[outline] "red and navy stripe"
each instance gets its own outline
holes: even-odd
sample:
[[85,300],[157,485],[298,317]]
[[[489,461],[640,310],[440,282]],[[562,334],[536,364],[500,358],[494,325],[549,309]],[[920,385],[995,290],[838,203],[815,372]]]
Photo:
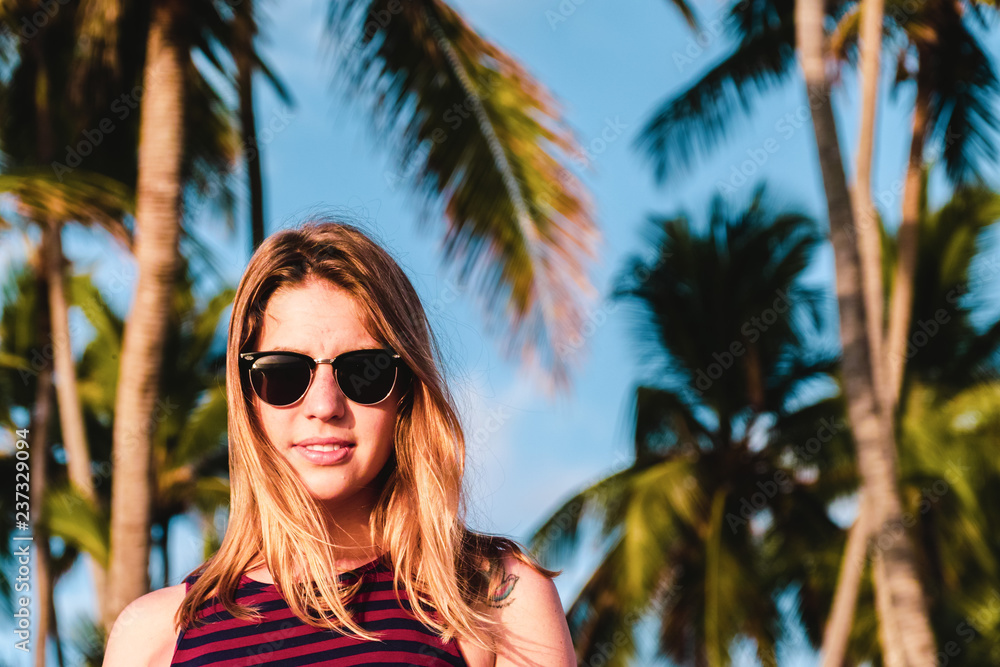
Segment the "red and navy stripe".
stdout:
[[[308,625],[294,615],[274,584],[268,584],[242,577],[235,597],[240,603],[255,606],[265,618],[259,623],[236,619],[214,598],[207,601],[199,608],[199,618],[205,621],[195,627],[183,629],[178,639],[171,665],[182,667],[233,667],[249,665],[335,665],[339,666],[388,665],[432,667],[467,667],[455,641],[444,643],[436,633],[413,615],[405,590],[400,591],[401,603],[396,598],[392,583],[393,571],[380,559],[340,576],[361,576],[363,580],[360,590],[347,606],[353,617],[363,628],[378,634],[382,641],[367,641]],[[188,590],[198,575],[191,575],[185,581]]]

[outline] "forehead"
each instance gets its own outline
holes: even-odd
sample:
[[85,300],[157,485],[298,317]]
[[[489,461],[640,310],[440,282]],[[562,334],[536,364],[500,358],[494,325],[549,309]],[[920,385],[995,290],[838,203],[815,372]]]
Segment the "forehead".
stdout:
[[357,302],[348,292],[326,281],[313,279],[303,284],[279,289],[271,296],[265,309],[259,346],[261,350],[283,349],[297,351],[320,357],[375,344],[375,340],[365,328]]

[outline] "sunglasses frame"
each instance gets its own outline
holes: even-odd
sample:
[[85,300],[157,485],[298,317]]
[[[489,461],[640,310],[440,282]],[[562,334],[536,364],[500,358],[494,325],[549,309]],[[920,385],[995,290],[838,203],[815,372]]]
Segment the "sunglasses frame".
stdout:
[[[239,362],[243,379],[248,382],[251,390],[262,402],[273,407],[289,407],[296,404],[302,400],[308,392],[315,378],[315,373],[319,364],[330,364],[339,390],[344,394],[345,398],[358,405],[373,406],[382,402],[391,395],[399,379],[400,374],[401,356],[390,348],[362,348],[343,352],[333,358],[313,358],[304,353],[287,350],[275,350],[248,352],[239,352]],[[370,403],[362,403],[350,398],[341,386],[337,361],[348,355],[352,355],[364,352],[385,352],[389,354],[392,361],[394,372],[393,382],[385,396],[377,401]],[[307,362],[310,373],[309,380],[303,392],[292,402],[280,405],[273,404],[265,400],[258,392],[249,376],[253,365],[258,359],[273,355],[297,358]]]

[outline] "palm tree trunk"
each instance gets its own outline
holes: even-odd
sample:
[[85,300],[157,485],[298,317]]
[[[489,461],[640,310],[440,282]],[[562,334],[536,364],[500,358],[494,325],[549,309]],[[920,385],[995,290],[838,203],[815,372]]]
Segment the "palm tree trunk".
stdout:
[[[49,315],[44,331],[46,336],[51,336],[54,363],[55,383],[63,445],[66,451],[68,474],[71,483],[86,501],[97,507],[98,501],[92,477],[92,463],[76,382],[76,367],[73,359],[64,284],[64,262],[61,241],[61,222],[49,219],[36,220],[41,230],[41,269],[46,275],[46,286]],[[31,52],[36,64],[35,91],[35,147],[40,164],[48,164],[53,156],[54,142],[50,97],[50,83],[44,43],[44,35],[38,35],[31,45]],[[100,616],[105,597],[104,592],[106,577],[104,565],[87,556],[96,592],[96,605]]]
[[[39,616],[36,629],[38,639],[35,650],[35,667],[46,667],[46,640],[52,633],[57,644],[59,640],[54,632],[53,581],[51,569],[51,556],[48,543],[49,533],[46,526],[38,524],[34,532],[34,542],[37,579],[35,583],[35,591],[38,602]],[[30,430],[35,448],[35,455],[32,460],[31,511],[33,516],[42,517],[41,506],[46,488],[46,465],[48,438],[46,423],[50,415],[51,409],[52,369],[48,366],[39,372],[35,406]]]
[[[929,86],[918,73],[918,87],[913,120],[913,129],[902,204],[902,219],[897,235],[898,258],[894,275],[888,332],[884,348],[887,352],[884,358],[885,367],[884,372],[885,383],[881,391],[881,402],[890,418],[894,418],[899,401],[906,362],[907,337],[909,333],[912,314],[918,243],[919,219],[921,206],[923,153],[930,110]],[[887,622],[881,630],[886,651],[883,656],[885,667],[906,666],[905,648],[906,644],[899,624]],[[880,554],[876,554],[874,573],[877,609],[882,616],[891,608],[892,601],[885,578],[886,570]]]
[[[53,351],[56,378],[55,387],[58,403],[63,445],[66,452],[69,479],[82,498],[98,510],[100,502],[96,492],[92,474],[92,463],[76,381],[76,368],[72,353],[67,302],[64,281],[64,259],[61,242],[61,223],[56,221],[41,221],[45,253],[45,268],[47,279]],[[98,563],[92,556],[86,555],[96,595],[97,615],[101,617],[106,598],[105,591],[107,574],[104,563]]]
[[726,495],[724,491],[717,489],[714,495],[712,504],[709,531],[706,541],[705,606],[705,641],[707,662],[710,667],[720,667],[727,662],[723,657],[726,653],[720,638],[719,620],[720,616],[720,592],[719,588],[722,526]]
[[[884,10],[884,0],[863,0],[861,10],[861,58],[862,102],[854,194],[854,208],[857,232],[856,241],[861,264],[861,274],[866,313],[867,333],[873,378],[877,396],[883,396],[885,389],[885,372],[882,364],[883,304],[881,237],[879,222],[872,200],[871,166],[874,145]],[[871,523],[866,519],[872,508],[865,507],[863,494],[859,500],[858,517],[850,529],[831,610],[824,633],[822,649],[823,667],[840,667],[843,663],[853,623],[859,586],[863,575]]]
[[252,254],[264,240],[263,189],[261,171],[261,147],[256,136],[255,116],[253,104],[253,65],[252,58],[255,27],[252,12],[252,3],[248,1],[242,6],[236,7],[234,16],[235,48],[234,58],[237,69],[237,77],[240,113],[241,136],[247,171],[250,200]]
[[67,452],[67,467],[70,480],[82,497],[96,505],[97,499],[92,473],[91,459],[85,431],[83,416],[76,385],[75,364],[72,354],[67,303],[64,286],[64,260],[61,243],[61,222],[43,223],[43,235],[47,236],[46,268],[48,283],[56,380],[55,386],[59,404],[59,413],[63,444]]
[[[894,410],[899,401],[906,360],[907,339],[911,324],[918,245],[918,230],[923,184],[923,153],[930,112],[930,86],[924,80],[925,76],[918,73],[917,92],[913,120],[913,128],[902,203],[902,219],[897,233],[898,255],[890,304],[889,330],[886,344],[888,368],[888,381],[886,400],[890,410]],[[921,62],[930,57],[921,53]],[[920,71],[925,71],[928,67],[922,66]]]
[[[32,468],[30,512],[36,519],[42,516],[42,501],[46,492],[47,468],[47,452],[49,440],[48,427],[52,410],[53,369],[49,359],[45,357],[37,377],[36,395],[29,425],[29,430],[35,450],[32,459]],[[46,667],[46,639],[54,627],[54,610],[51,604],[52,594],[52,576],[50,568],[50,553],[48,547],[48,531],[43,522],[36,525],[34,546],[36,553],[37,580],[35,586],[40,611],[36,631],[39,640],[36,645],[35,656],[35,667]],[[48,291],[46,273],[43,268],[47,253],[44,238],[39,248],[39,270],[35,272],[38,298],[45,304]],[[43,307],[37,310],[39,340],[45,340],[51,330],[48,309]]]
[[830,614],[825,627],[821,649],[822,667],[842,667],[846,656],[848,643],[853,623],[860,583],[865,567],[868,537],[870,533],[869,521],[871,510],[865,503],[863,494],[859,500],[859,510],[857,518],[849,530]]
[[161,415],[154,415],[171,297],[178,259],[178,242],[180,233],[181,169],[185,99],[185,69],[188,53],[178,33],[183,23],[177,15],[179,4],[166,0],[153,5],[144,76],[144,95],[141,110],[136,219],[137,232],[136,255],[139,272],[133,306],[124,330],[113,439],[113,484],[112,488],[110,592],[104,623],[108,629],[125,605],[147,592],[152,483],[152,436]]
[[162,587],[165,588],[170,585],[169,580],[170,559],[169,558],[169,525],[170,521],[169,518],[162,524],[162,536],[161,543],[163,566],[162,583]]
[[[857,235],[856,240],[861,261],[861,270],[867,319],[868,340],[872,359],[877,361],[882,359],[884,315],[880,224],[872,199],[871,168],[874,148],[884,9],[884,0],[862,0],[861,47],[862,103],[854,195],[854,205]],[[882,363],[873,363],[872,368],[875,385],[881,392],[884,387],[884,368]]]
[[822,0],[795,0],[797,42],[808,93],[827,203],[836,270],[836,288],[840,317],[840,333],[843,359],[841,368],[849,418],[855,442],[863,492],[869,500],[877,540],[873,548],[882,549],[887,584],[895,619],[901,629],[910,667],[932,667],[936,662],[935,647],[912,543],[903,528],[902,509],[897,480],[893,424],[879,408],[867,336],[866,310],[861,289],[861,265],[857,246],[852,241],[853,214],[839,147],[824,59],[825,34],[823,29],[824,9]]
[[48,602],[49,610],[48,614],[51,622],[49,633],[53,640],[56,651],[56,662],[59,667],[64,667],[65,663],[65,659],[61,643],[54,600],[54,584],[50,584],[49,591],[49,597]]
[[904,637],[897,621],[897,615],[893,613],[891,595],[886,577],[886,570],[885,561],[882,553],[877,550],[873,553],[872,564],[872,574],[874,582],[876,612],[880,621],[878,630],[882,652],[882,661],[883,667],[908,667],[904,646]]

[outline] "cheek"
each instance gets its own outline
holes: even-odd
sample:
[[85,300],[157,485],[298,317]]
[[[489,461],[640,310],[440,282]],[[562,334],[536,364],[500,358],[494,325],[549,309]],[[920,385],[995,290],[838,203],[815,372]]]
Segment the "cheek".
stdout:
[[279,447],[283,441],[282,434],[285,432],[283,415],[278,411],[268,406],[259,404],[255,406],[257,418],[264,432],[272,443]]
[[395,411],[374,411],[366,417],[364,425],[365,432],[362,436],[369,442],[375,445],[380,454],[388,455],[393,447],[395,420]]

